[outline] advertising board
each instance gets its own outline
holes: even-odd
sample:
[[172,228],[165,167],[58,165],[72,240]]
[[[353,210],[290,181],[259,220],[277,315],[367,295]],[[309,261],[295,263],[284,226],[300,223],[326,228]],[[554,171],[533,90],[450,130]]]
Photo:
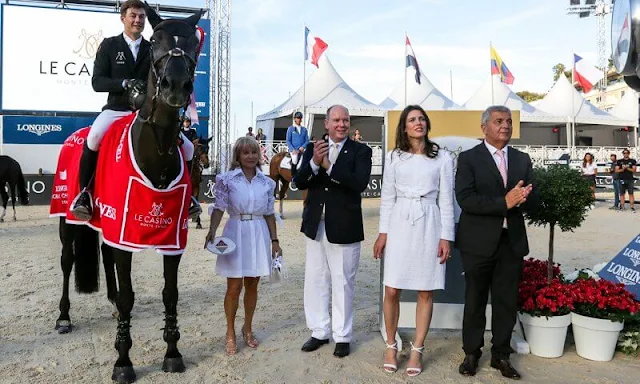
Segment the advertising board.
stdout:
[[[20,110],[35,111],[84,112],[100,112],[106,101],[106,94],[95,92],[91,84],[94,59],[102,39],[122,33],[123,26],[119,18],[119,13],[35,7],[31,6],[2,4],[2,80],[0,106],[3,111]],[[196,101],[200,105],[198,113],[202,116],[209,116],[209,20],[203,19],[199,24],[206,32],[203,51],[206,55],[199,60],[195,87]],[[153,31],[148,22],[142,35],[148,40]],[[44,29],[36,26],[46,26],[46,34]],[[27,19],[29,26],[24,26]]]
[[2,142],[5,144],[62,144],[67,137],[78,129],[91,125],[95,117],[54,117],[32,116],[14,116],[4,115],[2,118]]

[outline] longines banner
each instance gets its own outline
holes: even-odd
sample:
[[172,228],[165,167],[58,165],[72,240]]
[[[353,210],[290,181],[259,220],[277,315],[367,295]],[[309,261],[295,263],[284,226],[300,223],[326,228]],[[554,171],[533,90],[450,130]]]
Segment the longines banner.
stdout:
[[[118,13],[35,7],[31,6],[2,4],[2,87],[0,97],[1,110],[57,111],[76,112],[99,112],[106,102],[106,93],[95,92],[90,84],[96,52],[103,39],[122,33],[123,28]],[[206,32],[202,55],[199,61],[196,73],[195,92],[199,116],[209,116],[209,19],[203,19],[199,24]],[[152,33],[152,29],[148,21],[142,35],[148,40]],[[27,27],[24,20],[28,20]]]
[[640,300],[640,235],[638,235],[621,251],[599,272],[599,276],[615,283],[622,283],[628,291],[634,295],[636,300]]
[[29,116],[6,116],[2,116],[2,135],[4,144],[62,144],[67,137],[78,129],[91,125],[93,122],[94,118],[81,117],[51,117]]
[[[51,190],[53,182],[53,175],[25,175],[28,191],[30,194],[30,203],[34,205],[49,205],[52,192]],[[215,176],[209,175],[203,175],[200,187],[200,192],[199,201],[209,203],[214,202],[214,190]],[[382,176],[371,176],[370,182],[366,191],[362,193],[362,198],[380,197]],[[297,190],[288,191],[287,200],[299,200],[303,197],[301,191]]]

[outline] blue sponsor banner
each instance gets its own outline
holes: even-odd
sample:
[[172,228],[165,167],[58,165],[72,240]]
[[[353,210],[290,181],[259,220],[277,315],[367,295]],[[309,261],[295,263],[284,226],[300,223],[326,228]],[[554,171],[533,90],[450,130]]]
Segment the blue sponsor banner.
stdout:
[[210,113],[210,78],[212,75],[210,69],[210,19],[201,19],[198,24],[205,32],[205,35],[203,45],[196,69],[196,74],[194,84],[194,90],[197,110],[199,117],[209,117]]
[[53,117],[31,116],[13,116],[3,115],[3,144],[62,144],[66,138],[78,129],[91,125],[96,117]]
[[600,271],[599,276],[604,279],[617,283],[625,284],[626,290],[633,294],[636,300],[640,300],[640,233],[613,259]]

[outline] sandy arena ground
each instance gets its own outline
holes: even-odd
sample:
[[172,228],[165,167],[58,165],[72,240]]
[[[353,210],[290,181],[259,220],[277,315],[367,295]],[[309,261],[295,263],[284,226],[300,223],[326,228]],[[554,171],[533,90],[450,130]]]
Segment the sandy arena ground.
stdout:
[[[300,347],[310,334],[305,325],[303,309],[304,242],[300,228],[301,202],[290,202],[285,205],[286,221],[279,229],[279,236],[289,272],[289,279],[283,285],[275,286],[266,281],[261,282],[254,328],[262,345],[255,351],[243,346],[238,336],[239,354],[230,358],[224,352],[225,319],[223,309],[224,279],[214,275],[215,256],[202,249],[206,229],[189,231],[189,248],[183,258],[180,271],[179,323],[182,337],[178,343],[188,369],[184,374],[165,374],[160,370],[166,344],[162,341],[162,265],[160,256],[148,250],[134,257],[133,278],[136,296],[132,324],[133,347],[131,354],[140,383],[393,383],[410,382],[433,383],[510,383],[488,365],[489,353],[485,351],[478,376],[466,379],[456,372],[463,355],[459,331],[432,331],[427,338],[423,374],[410,380],[404,373],[408,351],[407,347],[402,351],[399,371],[391,376],[381,369],[384,344],[378,330],[379,263],[372,258],[372,246],[377,234],[379,199],[364,201],[366,239],[363,244],[355,298],[355,338],[350,356],[343,359],[332,357],[333,343],[312,353],[301,353]],[[71,315],[75,328],[71,334],[59,335],[53,330],[63,281],[59,264],[60,248],[56,219],[47,218],[47,206],[18,206],[18,222],[0,223],[0,383],[109,383],[116,352],[113,347],[116,325],[105,290],[93,295],[71,294]],[[640,214],[612,212],[605,203],[599,203],[582,226],[573,233],[559,233],[556,238],[556,254],[565,272],[609,260],[640,231]],[[589,361],[577,356],[574,346],[568,346],[562,359],[546,359],[528,355],[513,355],[512,360],[523,375],[522,383],[581,383],[606,384],[639,382],[640,360],[619,354],[611,362],[601,363]],[[546,258],[548,229],[529,228],[532,256]],[[243,321],[243,310],[241,305],[236,324],[238,335]],[[401,334],[406,341],[412,336],[409,331]],[[490,346],[488,333],[485,344]]]

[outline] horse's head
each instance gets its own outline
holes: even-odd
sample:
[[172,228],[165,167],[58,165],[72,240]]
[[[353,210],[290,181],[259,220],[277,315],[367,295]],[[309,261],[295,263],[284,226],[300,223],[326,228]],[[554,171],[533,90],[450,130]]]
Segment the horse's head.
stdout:
[[202,167],[206,169],[210,167],[209,156],[209,149],[210,151],[209,143],[212,139],[212,137],[207,139],[200,137],[196,140],[197,147],[199,151],[199,160]]
[[177,109],[188,105],[193,88],[193,83],[197,57],[197,50],[200,42],[196,27],[201,15],[201,11],[185,19],[170,19],[164,20],[145,2],[148,19],[153,28],[153,34],[150,39],[151,47],[151,58],[152,62],[147,95],[153,97],[153,103],[159,102],[171,108]]

